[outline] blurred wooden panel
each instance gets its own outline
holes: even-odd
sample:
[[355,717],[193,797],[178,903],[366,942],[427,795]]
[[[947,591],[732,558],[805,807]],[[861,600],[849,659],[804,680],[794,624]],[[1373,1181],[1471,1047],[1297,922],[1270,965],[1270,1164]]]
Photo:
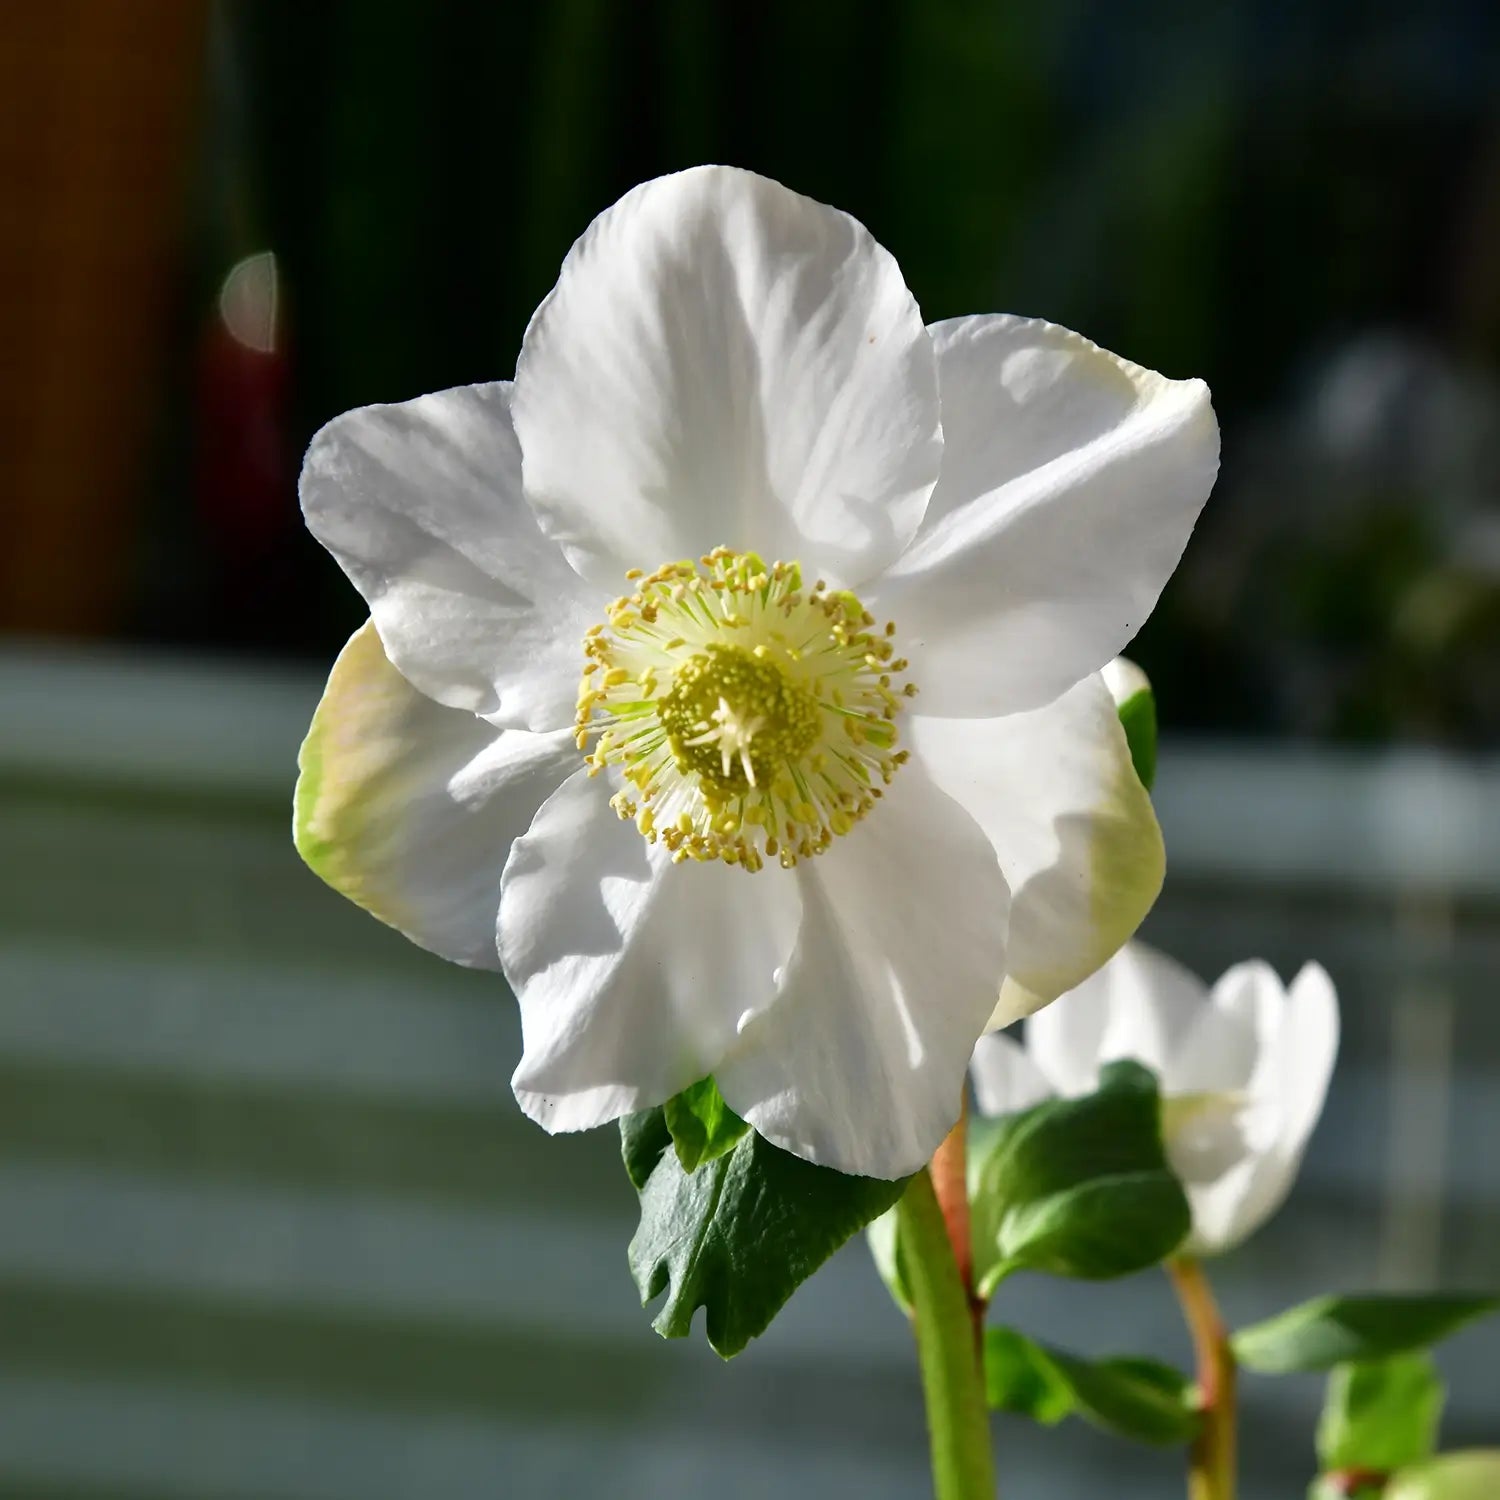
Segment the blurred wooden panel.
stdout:
[[180,254],[184,199],[203,65],[207,0],[51,0],[7,5],[0,22],[0,516],[0,627],[67,633],[107,632],[126,604],[149,439],[158,408],[169,297]]

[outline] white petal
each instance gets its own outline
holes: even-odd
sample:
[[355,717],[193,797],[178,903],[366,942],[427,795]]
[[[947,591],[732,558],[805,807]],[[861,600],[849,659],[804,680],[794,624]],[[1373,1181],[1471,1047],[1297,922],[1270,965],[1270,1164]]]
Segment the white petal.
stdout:
[[1282,1028],[1266,1060],[1264,1075],[1251,1085],[1255,1089],[1274,1086],[1282,1102],[1280,1140],[1283,1149],[1300,1149],[1310,1136],[1321,1113],[1337,1056],[1340,1026],[1336,992],[1329,976],[1319,964],[1308,962],[1298,974],[1288,992]]
[[754,1020],[716,1074],[724,1099],[764,1136],[798,1155],[847,1173],[895,1179],[926,1164],[957,1118],[967,1066],[990,1009],[1004,961],[1008,893],[993,852],[971,819],[909,764],[899,773],[876,810],[825,854],[797,866],[803,893],[803,925],[776,1004]]
[[1306,1143],[1293,1150],[1278,1147],[1249,1158],[1216,1182],[1189,1192],[1193,1213],[1193,1231],[1187,1248],[1193,1253],[1205,1255],[1225,1253],[1242,1243],[1267,1222],[1282,1205],[1296,1181]]
[[750,874],[718,863],[672,862],[662,845],[648,845],[632,822],[620,820],[607,801],[613,789],[607,777],[580,772],[556,791],[515,846],[503,875],[498,946],[521,1008],[524,1052],[511,1084],[524,1111],[552,1132],[585,1129],[657,1104],[711,1072],[746,1021],[776,997],[776,972],[787,962],[797,931],[798,899],[795,879],[778,868]]
[[1166,1067],[1167,1085],[1172,1092],[1186,1094],[1243,1091],[1248,1087],[1258,1056],[1256,1035],[1252,1026],[1242,1017],[1219,1007],[1211,1002],[1197,1006],[1197,1014],[1176,1039]]
[[906,741],[939,786],[969,811],[991,840],[1013,895],[1007,980],[990,1026],[1000,1027],[1041,1007],[1097,970],[1134,932],[1158,895],[1165,865],[1161,836],[1149,799],[1136,775],[1112,699],[1099,677],[1091,677],[1042,709],[997,719],[939,719],[916,714],[907,724]]
[[1177,961],[1144,943],[1131,943],[1110,966],[1110,1015],[1100,1047],[1104,1061],[1131,1057],[1156,1071],[1165,1093],[1180,1092],[1180,1085],[1174,1075],[1173,1062],[1181,1039],[1192,1031],[1209,1009],[1207,988],[1199,978]]
[[993,315],[937,324],[931,330],[938,353],[945,439],[943,471],[918,536],[870,602],[879,614],[894,618],[927,714],[985,717],[1038,707],[1108,662],[1141,627],[1178,562],[1217,472],[1219,433],[1202,381],[1172,381],[1120,359],[1074,334],[1043,322]]
[[1091,1092],[1097,1086],[1104,1032],[1109,1020],[1110,986],[1106,967],[1026,1021],[1025,1042],[1027,1052],[1060,1095],[1075,1096]]
[[934,358],[920,314],[893,258],[850,217],[746,171],[705,166],[645,183],[597,218],[568,254],[556,285],[527,330],[516,378],[515,412],[529,494],[550,531],[584,575],[613,582],[623,568],[698,555],[719,544],[795,561],[852,586],[888,565],[914,536],[938,473],[941,437]]
[[1138,694],[1151,692],[1151,684],[1145,672],[1132,660],[1122,655],[1114,658],[1103,667],[1101,674],[1117,706],[1122,707]]
[[1130,1058],[1156,1071],[1166,1092],[1170,1086],[1165,1077],[1176,1040],[1206,1006],[1207,990],[1185,967],[1141,942],[1129,943],[1099,971],[1027,1023],[1027,1048],[1043,1071],[1066,1094],[1092,1090],[1102,1063]]
[[999,1031],[981,1037],[974,1051],[970,1072],[980,1112],[990,1116],[1005,1114],[1027,1109],[1052,1097],[1052,1087],[1032,1057],[1012,1038]]
[[1274,971],[1261,960],[1250,960],[1234,966],[1216,981],[1196,1023],[1181,1038],[1172,1065],[1172,1087],[1180,1092],[1248,1089],[1265,1049],[1272,1043],[1281,1025],[1286,1002],[1285,991]]
[[1210,996],[1216,1009],[1235,1018],[1252,1034],[1257,1055],[1272,1046],[1282,1027],[1287,999],[1287,993],[1274,969],[1262,959],[1251,959],[1234,965],[1215,982]]
[[[1221,1253],[1242,1242],[1272,1216],[1290,1192],[1312,1131],[1320,1115],[1337,1054],[1339,1027],[1336,993],[1326,972],[1317,964],[1307,964],[1299,974],[1286,997],[1280,1028],[1260,1057],[1250,1088],[1252,1108],[1269,1113],[1272,1128],[1263,1150],[1207,1188],[1192,1194],[1194,1217],[1193,1247],[1200,1253]],[[1264,986],[1258,966],[1239,966],[1242,985],[1252,975]],[[1271,1009],[1262,999],[1258,1008]],[[1269,981],[1281,990],[1273,974]]]
[[1252,1156],[1241,1162],[1211,1184],[1186,1184],[1192,1215],[1192,1232],[1184,1247],[1186,1253],[1203,1256],[1222,1254],[1240,1244],[1256,1225],[1249,1222],[1242,1209],[1252,1191],[1265,1206],[1262,1221],[1283,1201],[1295,1175],[1296,1163],[1283,1163],[1266,1156]]
[[1248,1111],[1242,1094],[1221,1092],[1203,1092],[1163,1099],[1162,1122],[1166,1150],[1174,1172],[1188,1188],[1214,1184],[1252,1154],[1246,1134]]
[[525,831],[538,807],[580,762],[569,731],[544,735],[497,730],[469,713],[440,706],[414,689],[389,662],[369,622],[350,639],[336,662],[300,753],[294,812],[295,843],[310,867],[335,889],[424,947],[458,963],[498,970],[495,934],[501,874],[511,843]]
[[602,616],[603,599],[571,570],[558,547],[543,536],[522,495],[519,452],[510,418],[510,385],[497,383],[446,390],[396,405],[369,406],[344,413],[322,428],[309,447],[301,475],[300,496],[310,531],[327,547],[366,600],[390,659],[413,684],[440,703],[489,716],[497,725],[547,731],[571,724],[582,662],[581,639],[589,623]]

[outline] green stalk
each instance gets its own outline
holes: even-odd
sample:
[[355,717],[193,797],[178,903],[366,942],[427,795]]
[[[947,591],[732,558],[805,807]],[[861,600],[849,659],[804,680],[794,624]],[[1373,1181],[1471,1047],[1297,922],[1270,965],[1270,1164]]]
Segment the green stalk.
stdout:
[[897,1207],[901,1261],[912,1304],[925,1399],[936,1500],[994,1500],[996,1493],[986,1393],[969,1300],[928,1170],[914,1175]]

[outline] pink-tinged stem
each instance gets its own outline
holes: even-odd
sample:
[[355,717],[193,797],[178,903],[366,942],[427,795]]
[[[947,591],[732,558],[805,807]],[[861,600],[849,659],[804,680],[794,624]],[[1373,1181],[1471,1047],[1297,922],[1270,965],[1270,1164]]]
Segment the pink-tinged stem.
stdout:
[[968,1103],[966,1093],[962,1100],[958,1121],[935,1153],[929,1169],[935,1194],[940,1207],[960,1279],[966,1295],[977,1348],[982,1345],[985,1304],[977,1295],[974,1284],[970,1207],[967,1186],[967,1137]]
[[1191,1448],[1188,1493],[1190,1500],[1235,1500],[1236,1484],[1237,1367],[1227,1329],[1201,1264],[1193,1257],[1181,1255],[1166,1264],[1196,1349],[1202,1427]]

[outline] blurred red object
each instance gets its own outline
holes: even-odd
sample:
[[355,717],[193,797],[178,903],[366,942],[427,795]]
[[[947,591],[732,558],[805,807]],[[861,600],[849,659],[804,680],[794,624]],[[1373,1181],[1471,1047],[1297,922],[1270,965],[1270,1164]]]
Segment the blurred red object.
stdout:
[[299,523],[293,496],[285,424],[288,366],[283,343],[278,264],[274,254],[266,250],[239,260],[225,278],[214,314],[202,334],[197,367],[194,498],[207,543],[225,562],[254,565]]

